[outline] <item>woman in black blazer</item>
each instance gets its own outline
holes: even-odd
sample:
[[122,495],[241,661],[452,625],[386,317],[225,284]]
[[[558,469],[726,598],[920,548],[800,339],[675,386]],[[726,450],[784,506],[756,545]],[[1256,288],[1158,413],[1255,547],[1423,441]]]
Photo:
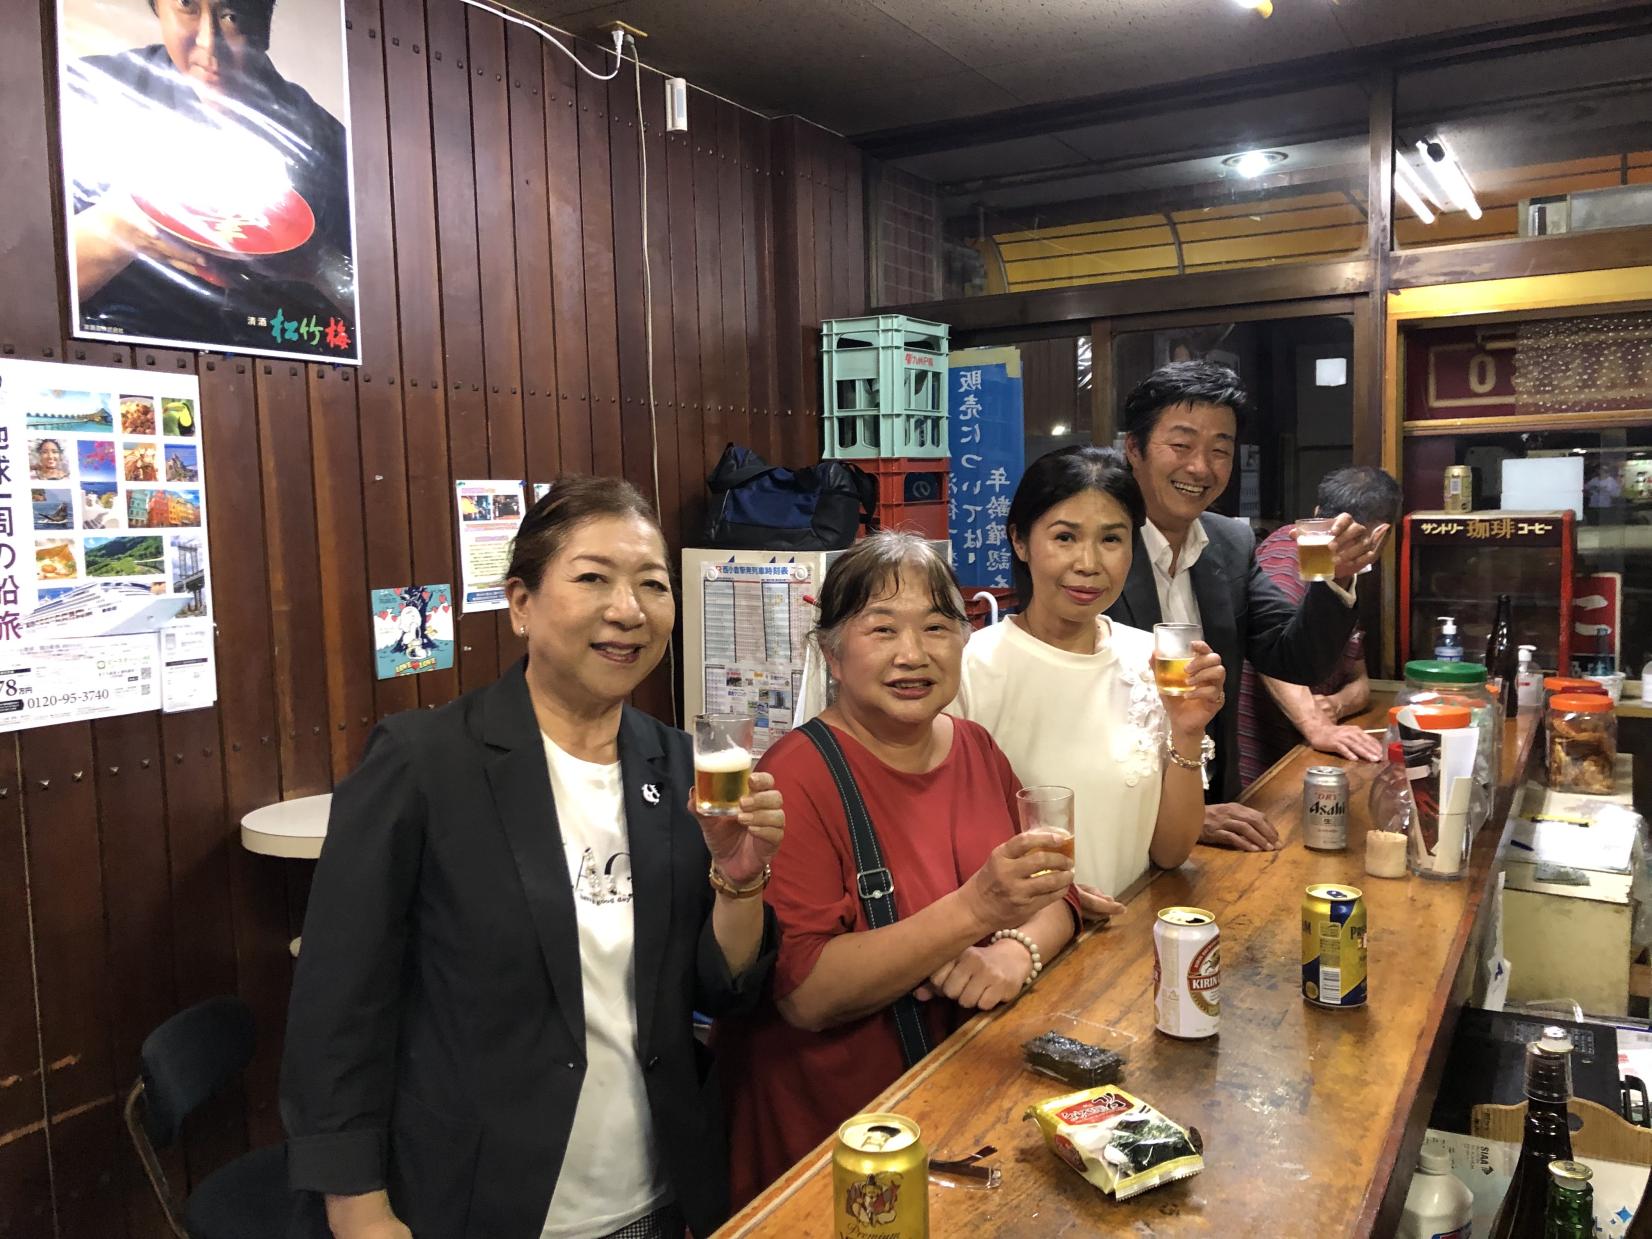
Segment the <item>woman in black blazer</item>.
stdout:
[[728,1013],[751,1005],[773,961],[773,926],[761,895],[783,827],[780,793],[759,773],[738,817],[697,819],[691,812],[692,758],[689,738],[624,704],[664,653],[675,620],[666,547],[650,505],[619,479],[562,479],[522,520],[507,583],[512,622],[529,655],[495,682],[435,711],[397,714],[377,728],[360,766],[339,784],[308,910],[291,1004],[281,1092],[292,1187],[310,1194],[310,1225],[345,1239],[584,1239],[589,1236],[707,1235],[726,1215],[725,1142],[709,1064],[692,1033],[691,1012]]

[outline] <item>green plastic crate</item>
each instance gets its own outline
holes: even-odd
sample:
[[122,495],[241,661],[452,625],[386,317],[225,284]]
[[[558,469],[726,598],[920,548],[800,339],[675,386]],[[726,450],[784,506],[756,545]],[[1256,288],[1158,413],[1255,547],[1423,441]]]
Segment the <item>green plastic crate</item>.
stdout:
[[825,422],[825,457],[841,459],[870,459],[886,457],[945,458],[948,454],[947,354],[949,329],[944,325],[892,315],[828,321],[822,324],[823,411]]

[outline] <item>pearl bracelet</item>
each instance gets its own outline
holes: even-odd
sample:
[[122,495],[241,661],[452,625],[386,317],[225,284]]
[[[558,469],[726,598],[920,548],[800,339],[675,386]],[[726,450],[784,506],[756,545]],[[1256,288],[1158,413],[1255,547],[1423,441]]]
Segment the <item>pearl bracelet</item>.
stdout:
[[1021,987],[1025,989],[1034,982],[1041,972],[1043,967],[1040,948],[1031,937],[1018,929],[1002,929],[994,933],[989,941],[993,943],[1006,939],[1015,940],[1028,950],[1031,958],[1031,971]]

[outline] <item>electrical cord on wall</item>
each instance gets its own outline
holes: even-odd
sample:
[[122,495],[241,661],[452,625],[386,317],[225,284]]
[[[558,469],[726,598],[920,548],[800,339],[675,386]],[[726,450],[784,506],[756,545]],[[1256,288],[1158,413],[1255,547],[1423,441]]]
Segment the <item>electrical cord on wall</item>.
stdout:
[[528,29],[556,47],[569,57],[581,71],[597,81],[609,81],[616,77],[623,63],[622,48],[623,32],[617,29],[612,32],[612,50],[615,57],[614,69],[606,74],[599,74],[585,66],[574,51],[561,42],[544,27],[534,22],[518,16],[502,8],[476,0],[460,0],[460,2],[500,18],[505,21]]

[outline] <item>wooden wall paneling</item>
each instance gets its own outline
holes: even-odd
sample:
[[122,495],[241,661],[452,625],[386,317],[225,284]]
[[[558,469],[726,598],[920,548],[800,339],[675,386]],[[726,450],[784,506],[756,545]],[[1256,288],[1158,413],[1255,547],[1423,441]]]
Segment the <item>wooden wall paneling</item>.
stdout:
[[[0,320],[0,356],[39,359],[58,359],[68,315],[65,283],[59,275],[61,245],[57,213],[62,184],[54,137],[48,130],[48,115],[55,115],[56,74],[50,70],[52,41],[48,28],[54,7],[43,4],[8,5],[6,38],[0,40],[0,97],[7,121],[0,129],[0,165],[8,169],[5,208],[0,214],[0,268],[7,288],[14,291]],[[16,290],[27,290],[20,299]]]
[[[579,72],[577,81],[581,218],[584,244],[585,338],[588,360],[593,472],[607,477],[623,474],[619,402],[620,392],[615,283],[615,244],[608,121],[608,84]],[[602,73],[612,66],[612,55],[585,55],[582,63]]]
[[847,300],[842,312],[847,315],[857,316],[866,314],[870,304],[869,277],[867,258],[865,187],[864,179],[865,161],[858,149],[845,142],[839,142],[845,158],[845,216],[848,227],[846,251],[840,260],[847,275]]
[[755,113],[740,111],[745,172],[744,211],[748,222],[746,244],[746,320],[748,324],[753,437],[766,459],[781,464],[781,424],[777,416],[776,338],[774,312],[774,223],[773,196],[770,190],[770,148],[768,137],[770,122]]
[[549,219],[552,266],[560,468],[567,473],[587,473],[592,471],[592,432],[586,326],[580,145],[577,79],[582,75],[567,55],[548,44],[543,49]]
[[[532,503],[532,482],[549,482],[559,472],[560,452],[556,398],[557,373],[552,291],[546,127],[547,89],[542,58],[548,46],[531,32],[512,24],[506,26],[507,56],[511,84],[510,113],[513,222],[516,264],[514,281],[517,292],[522,364],[525,479],[529,484],[527,499]],[[502,662],[508,647],[501,646]]]
[[[47,1141],[43,1122],[37,1121],[0,1132],[0,1237],[7,1239],[43,1239],[47,1236],[62,1236],[57,1223],[47,1152]],[[38,1104],[39,1097],[37,1075],[27,1080]],[[28,1004],[29,1032],[33,1039],[33,1006]]]
[[[807,125],[805,129],[811,195],[814,203],[815,234],[813,252],[815,275],[814,300],[805,324],[808,342],[805,354],[808,372],[816,377],[815,387],[818,394],[820,387],[820,364],[819,327],[824,320],[835,316],[834,267],[833,249],[837,226],[834,198],[831,187],[831,137],[817,126]],[[816,411],[823,414],[817,402]]]
[[376,674],[362,475],[361,430],[357,399],[357,372],[353,367],[313,365],[306,367],[320,561],[320,598],[328,707],[328,735],[333,780],[341,779],[359,760],[373,716]]
[[806,455],[806,420],[801,408],[806,380],[803,370],[801,338],[801,215],[798,173],[798,120],[787,116],[770,125],[770,187],[774,216],[774,259],[776,370],[779,427],[778,436],[781,462],[795,467],[814,459]]
[[854,293],[855,271],[852,254],[852,236],[855,230],[854,217],[859,213],[859,202],[851,202],[849,195],[849,163],[856,153],[852,147],[830,135],[823,135],[829,146],[829,170],[833,218],[832,243],[828,259],[832,272],[832,301],[829,308],[831,317],[848,317],[858,312],[859,299]]
[[653,327],[651,373],[655,411],[655,428],[658,438],[660,485],[659,508],[668,546],[674,555],[684,544],[682,484],[677,433],[677,363],[673,301],[672,231],[677,205],[670,195],[669,144],[663,128],[663,108],[650,101],[649,88],[658,86],[657,78],[644,74],[644,138],[647,160],[647,174],[643,205],[649,229],[647,251],[649,259]]
[[[456,501],[450,472],[442,357],[440,261],[438,255],[436,188],[433,173],[432,106],[426,49],[425,6],[420,0],[385,0],[386,70],[390,117],[391,189],[396,225],[396,260],[402,372],[401,377],[414,580],[394,584],[452,582],[457,586],[455,556]],[[450,701],[459,691],[458,668],[417,675],[419,701],[428,706]]]
[[818,130],[795,117],[791,122],[795,139],[791,189],[797,203],[798,227],[797,267],[798,309],[794,343],[798,359],[798,424],[795,430],[803,450],[800,459],[807,463],[823,455],[821,392],[822,382],[819,353],[819,332],[817,247],[827,244],[828,218],[820,209],[815,192],[814,173],[815,163],[814,140]]
[[[486,376],[485,396],[488,455],[493,477],[524,480],[524,501],[532,494],[526,486],[522,358],[518,308],[511,111],[514,89],[507,59],[504,21],[467,7],[474,72],[470,79],[474,142],[477,233],[480,239],[482,353]],[[493,635],[490,670],[479,682],[491,680],[520,653],[506,610],[492,612]],[[531,103],[535,114],[543,115],[538,98]]]
[[[394,230],[386,224],[393,217],[385,53],[387,46],[379,0],[346,0],[347,26],[346,44],[352,103],[352,145],[357,224],[356,238],[363,358],[356,380],[361,453],[362,487],[369,588],[412,584],[411,539],[403,410],[396,380],[400,370],[400,340]],[[374,682],[376,718],[418,705],[418,687],[414,676]]]
[[[656,501],[656,445],[649,413],[648,362],[645,319],[647,308],[643,271],[643,210],[639,156],[642,134],[638,127],[636,63],[626,59],[617,77],[608,84],[608,133],[610,150],[619,387],[618,423],[622,441],[623,475],[646,496]],[[663,659],[631,697],[634,705],[658,717],[672,719],[671,659]]]
[[[244,814],[282,798],[273,619],[269,592],[265,538],[246,535],[264,529],[253,359],[208,354],[200,362],[203,458],[207,488],[213,610],[218,636],[218,717],[224,769],[225,830],[234,832]],[[252,1144],[263,1145],[282,1136],[274,1096],[291,970],[286,886],[304,880],[296,871],[309,863],[258,856],[232,845],[228,876],[237,992],[253,1011],[258,1036],[254,1058],[244,1074],[249,1101],[248,1126]],[[190,932],[187,908],[178,933]],[[372,718],[365,714],[356,720],[363,728]]]
[[[726,410],[728,395],[726,344],[722,322],[721,242],[719,225],[720,193],[718,166],[722,101],[708,95],[691,105],[694,151],[694,202],[697,296],[701,366],[702,421],[700,442],[696,457],[702,477],[730,439],[730,422]],[[685,448],[684,465],[690,457]]]
[[[719,101],[717,120],[718,223],[722,296],[722,353],[724,361],[724,404],[728,438],[748,446],[752,444],[749,380],[749,341],[746,316],[744,188],[741,111],[737,106]],[[720,451],[721,445],[707,445]]]
[[[324,648],[316,514],[307,385],[299,362],[262,358],[255,366],[258,430],[278,718],[283,797],[323,793],[332,785],[330,743],[327,733],[327,694],[324,669],[314,653]],[[215,548],[215,558],[224,557],[229,547]]]
[[647,404],[648,383],[642,241],[642,211],[635,90],[636,65],[628,59],[615,79],[608,84],[608,136],[610,156],[616,324],[616,361],[619,380],[618,431],[622,446],[622,474],[646,496],[654,497],[654,450]]
[[664,406],[665,418],[661,428],[673,430],[676,441],[680,546],[700,546],[706,494],[703,462],[704,406],[698,272],[698,216],[695,149],[701,139],[694,129],[665,135],[665,178],[669,209],[669,280],[671,300],[671,316],[656,325],[669,331],[672,340],[675,398]]
[[[473,85],[485,100],[488,86],[502,92],[502,64],[482,64],[476,44],[499,38],[499,22],[459,5],[427,6],[432,133],[434,144],[436,226],[448,461],[453,479],[480,479],[513,476],[494,469],[489,448],[483,330],[477,180],[472,132],[480,139],[485,127],[473,114]],[[499,662],[497,613],[485,611],[461,616],[455,609],[459,686],[467,691],[495,679]],[[510,247],[508,227],[504,237],[489,237],[489,245]],[[505,125],[500,123],[498,141],[505,141]]]

